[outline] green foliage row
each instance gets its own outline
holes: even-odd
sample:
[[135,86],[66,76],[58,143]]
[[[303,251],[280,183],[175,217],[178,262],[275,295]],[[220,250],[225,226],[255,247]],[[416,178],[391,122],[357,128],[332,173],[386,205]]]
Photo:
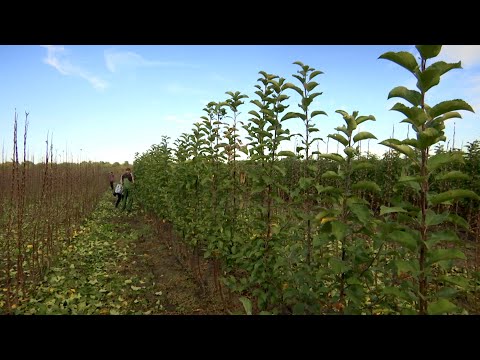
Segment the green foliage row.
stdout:
[[[337,141],[343,152],[323,154],[311,150],[320,139],[316,136],[318,115],[327,115],[323,110],[313,110],[314,102],[322,93],[314,92],[319,84],[314,79],[322,72],[300,62],[294,63],[301,68],[293,77],[299,82],[298,86],[279,76],[261,71],[252,103],[256,106],[246,123],[238,122],[239,109],[247,95],[229,92],[226,101],[209,103],[200,122],[195,123],[191,133],[184,133],[170,148],[167,137],[135,160],[138,198],[147,210],[172,223],[181,241],[189,245],[194,256],[203,256],[221,263],[223,284],[241,296],[247,312],[266,313],[431,314],[465,312],[463,300],[472,294],[472,276],[462,272],[465,258],[457,229],[470,226],[462,216],[478,210],[478,175],[472,176],[478,168],[478,143],[472,143],[468,155],[457,151],[430,153],[432,147],[446,140],[444,121],[460,117],[459,110],[474,111],[464,100],[450,100],[431,106],[425,103],[425,93],[440,82],[440,77],[450,70],[460,68],[460,63],[450,64],[440,61],[427,65],[427,61],[437,56],[442,46],[419,44],[420,63],[408,52],[388,52],[380,56],[405,68],[417,79],[416,90],[396,86],[387,96],[405,100],[408,104],[396,103],[392,109],[403,114],[415,133],[416,138],[384,140],[380,143],[391,149],[382,159],[360,153],[361,141],[377,138],[370,132],[357,129],[363,122],[376,120],[374,116],[337,110],[343,121],[328,138]],[[283,143],[298,135],[302,141],[294,152],[281,150]],[[287,121],[303,121],[305,132],[293,135],[286,126]],[[298,106],[302,111],[287,111],[290,94],[300,96]],[[240,153],[244,153],[247,160],[239,160]],[[245,132],[243,141],[239,134]]]

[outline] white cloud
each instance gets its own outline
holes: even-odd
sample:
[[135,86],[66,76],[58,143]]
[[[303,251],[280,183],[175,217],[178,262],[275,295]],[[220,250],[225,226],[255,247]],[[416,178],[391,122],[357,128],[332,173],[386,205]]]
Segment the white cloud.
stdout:
[[104,51],[104,56],[106,65],[109,71],[114,72],[118,71],[120,68],[137,67],[189,67],[193,68],[198,67],[193,65],[181,62],[163,61],[152,60],[148,60],[144,58],[140,55],[134,52],[128,51],[118,51],[114,49],[108,49]]
[[47,57],[43,59],[45,63],[53,67],[63,75],[70,76],[76,76],[84,79],[88,81],[95,89],[99,90],[103,90],[108,87],[108,83],[100,78],[92,75],[82,68],[74,65],[67,59],[67,52],[63,46],[45,45],[41,46],[47,49]]
[[462,61],[462,68],[468,68],[480,65],[480,45],[444,45],[440,54],[440,56],[444,58],[450,62],[455,62]]

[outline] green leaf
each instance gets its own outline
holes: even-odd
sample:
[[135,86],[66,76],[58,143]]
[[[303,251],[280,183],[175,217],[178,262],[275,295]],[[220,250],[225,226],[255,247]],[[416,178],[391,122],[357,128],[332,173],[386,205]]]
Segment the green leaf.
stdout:
[[[447,219],[449,214],[447,212],[440,214],[435,213],[432,209],[428,209],[426,213],[425,223],[429,226],[433,226],[438,225],[442,223]],[[422,213],[419,213],[419,217],[420,215]]]
[[461,152],[457,152],[451,153],[443,152],[445,153],[439,153],[433,156],[428,159],[427,167],[430,172],[431,172],[443,165],[456,162],[459,163],[464,163],[464,159]]
[[248,298],[244,297],[240,297],[239,299],[243,306],[247,315],[252,315],[252,304],[250,300]]
[[356,134],[353,138],[353,140],[355,143],[361,140],[370,139],[377,139],[374,135],[369,132],[364,131]]
[[293,305],[292,309],[293,315],[304,315],[305,313],[305,305],[301,303],[297,303]]
[[442,46],[443,45],[416,45],[416,49],[418,50],[420,54],[423,59],[428,59],[436,57],[440,53]]
[[309,103],[310,105],[312,101],[318,96],[322,95],[324,93],[322,92],[313,92],[315,93],[310,93],[307,98],[311,101]]
[[413,75],[418,67],[418,66],[417,62],[415,58],[411,53],[403,51],[399,52],[388,52],[383,54],[378,58],[381,59],[386,59],[396,63],[410,71]]
[[316,110],[318,111],[313,111],[310,116],[312,117],[310,118],[312,118],[318,115],[324,115],[328,116],[326,112],[322,111],[320,111]]
[[339,142],[343,145],[346,146],[348,145],[348,141],[343,135],[339,134],[330,134],[326,136],[330,138],[331,138]]
[[403,86],[398,86],[391,90],[389,94],[388,95],[388,99],[395,97],[399,97],[404,99],[411,103],[414,106],[420,106],[421,102],[421,95],[418,91],[412,90],[409,89]]
[[348,146],[343,149],[345,150],[343,150],[346,155],[350,158],[354,157],[356,153],[355,149],[353,147],[349,146]]
[[427,69],[434,69],[439,72],[440,76],[451,70],[456,68],[461,69],[461,62],[453,63],[447,63],[443,61],[439,61],[430,65]]
[[358,181],[358,182],[352,185],[352,189],[359,190],[367,190],[373,192],[380,193],[381,191],[380,187],[374,182],[372,181]]
[[331,186],[324,186],[326,187],[317,184],[315,187],[316,188],[318,193],[338,193],[342,190],[337,187]]
[[395,260],[395,265],[397,269],[397,274],[399,275],[402,273],[410,273],[414,275],[418,272],[418,263],[411,261],[399,260]]
[[431,204],[434,205],[445,202],[451,200],[465,198],[471,198],[476,200],[480,200],[480,197],[474,192],[470,190],[458,189],[454,190],[450,190],[433,196],[430,199]]
[[[261,115],[257,113],[259,112],[252,110],[248,112],[250,114],[256,117],[257,118],[261,118]],[[261,103],[259,103],[260,105],[261,108]]]
[[446,313],[451,313],[456,311],[457,310],[457,306],[445,299],[440,299],[438,300],[430,303],[427,308],[427,313],[430,315],[438,315]]
[[435,177],[435,180],[439,181],[442,180],[457,180],[461,179],[468,180],[469,178],[469,176],[468,175],[457,170],[453,170],[455,171],[451,171],[445,174],[440,174]]
[[448,219],[448,221],[461,227],[467,230],[470,228],[469,223],[462,217],[456,214],[449,214]]
[[405,155],[412,160],[416,162],[417,162],[416,155],[413,149],[411,148],[407,145],[402,144],[398,144],[391,140],[394,140],[399,141],[395,139],[388,139],[381,142],[380,143],[380,144],[391,148]]
[[442,286],[440,290],[437,291],[435,295],[437,298],[450,299],[454,298],[454,296],[458,294],[459,291],[449,286],[444,286],[446,285]]
[[309,77],[309,80],[313,79],[315,77],[320,74],[323,74],[323,72],[318,70],[316,70],[312,72],[311,73]]
[[398,182],[412,182],[421,183],[424,179],[426,177],[420,176],[401,176],[398,180]]
[[357,124],[353,116],[350,115],[344,118],[347,124],[347,127],[350,133],[354,131],[357,127]]
[[436,126],[441,122],[443,122],[449,119],[456,118],[462,118],[461,114],[460,114],[457,112],[447,112],[442,116],[437,118],[429,123],[428,126]]
[[402,144],[407,145],[409,145],[417,149],[419,148],[419,144],[417,140],[415,139],[404,139],[402,142]]
[[349,115],[346,111],[342,110],[336,110],[335,112],[340,114],[345,118],[349,116]]
[[282,122],[289,119],[295,118],[299,118],[301,114],[300,114],[296,112],[289,112],[281,118],[281,120]]
[[329,262],[330,266],[334,273],[338,275],[346,272],[349,268],[347,264],[343,261],[339,259],[333,257],[329,259]]
[[457,276],[446,275],[438,277],[438,280],[450,283],[456,285],[465,290],[469,289],[469,280],[466,278],[462,276]]
[[354,171],[368,169],[374,169],[375,167],[376,166],[371,163],[366,161],[357,161],[352,163],[352,170]]
[[305,83],[305,87],[309,92],[311,91],[317,86],[320,84],[316,83],[318,82],[312,81],[310,82],[306,84]]
[[402,291],[399,289],[395,287],[392,287],[386,286],[380,290],[385,295],[392,295],[398,298],[402,298],[404,296]]
[[331,223],[332,229],[332,233],[338,241],[343,241],[347,233],[348,227],[343,223],[339,221],[332,221]]
[[296,157],[295,153],[291,151],[281,151],[276,155],[278,156],[295,157]]
[[291,83],[285,83],[283,86],[284,89],[288,89],[289,88],[295,90],[301,96],[305,95],[304,94],[302,90],[297,86]]
[[466,259],[465,254],[461,251],[460,250],[451,248],[452,249],[434,249],[427,253],[427,263],[429,266],[437,262],[445,260],[461,259],[464,260]]
[[384,215],[390,213],[407,212],[406,210],[400,207],[387,207],[382,205],[380,208],[380,215]]
[[343,124],[342,126],[336,127],[335,130],[343,132],[345,135],[349,136],[349,131]]
[[333,178],[342,179],[343,177],[339,175],[339,174],[335,172],[330,170],[331,171],[327,171],[321,175],[321,178],[324,179]]
[[321,154],[318,156],[327,159],[333,160],[337,162],[341,163],[345,162],[344,158],[341,155],[337,154]]
[[371,223],[372,221],[372,215],[370,210],[365,205],[361,204],[357,204],[349,202],[346,203],[351,211],[363,225],[367,225]]
[[375,117],[372,115],[368,115],[370,116],[361,116],[356,119],[357,126],[358,125],[359,125],[364,122],[368,120],[376,121]]
[[286,175],[286,169],[284,169],[284,168],[277,165],[273,165],[273,168],[279,172],[280,172],[281,175],[284,176]]
[[429,68],[425,70],[425,71],[418,74],[418,80],[416,85],[418,89],[424,93],[425,93],[431,88],[439,84],[440,80],[440,73],[438,70]]
[[301,177],[299,180],[299,186],[301,189],[305,189],[311,186],[312,182],[313,182],[313,178],[307,177]]
[[469,104],[464,101],[460,99],[455,99],[457,100],[453,100],[445,101],[441,102],[431,108],[430,108],[428,112],[432,119],[449,112],[460,110],[464,110],[474,112],[473,108]]
[[460,240],[458,236],[454,231],[450,230],[446,230],[442,231],[429,232],[428,237],[426,242],[428,247],[431,248],[436,244],[440,242],[453,242],[451,243],[459,242]]
[[357,278],[355,277],[351,277],[347,278],[347,279],[346,283],[350,285],[360,285],[364,284]]
[[412,251],[415,251],[417,247],[417,240],[411,233],[405,232],[399,230],[395,230],[388,235],[388,238],[393,241],[397,242]]
[[420,130],[417,135],[418,135],[418,143],[417,148],[420,149],[425,149],[439,141],[440,141],[439,137],[444,133],[440,133],[437,129],[433,128],[426,128],[424,131]]
[[405,115],[408,119],[403,120],[402,122],[406,122],[410,123],[414,125],[418,128],[422,125],[427,121],[427,116],[425,112],[421,108],[415,107],[408,107],[401,103],[397,103],[390,109],[399,112]]

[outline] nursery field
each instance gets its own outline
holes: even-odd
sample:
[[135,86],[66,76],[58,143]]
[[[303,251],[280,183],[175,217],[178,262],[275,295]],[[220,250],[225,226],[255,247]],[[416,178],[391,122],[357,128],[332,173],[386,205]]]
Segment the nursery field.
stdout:
[[[252,96],[229,90],[224,101],[209,103],[191,130],[172,142],[166,135],[146,152],[135,156],[134,211],[129,214],[116,209],[106,178],[109,168],[97,163],[57,163],[48,148],[43,163],[33,164],[15,153],[13,161],[1,163],[0,178],[5,190],[0,197],[0,313],[17,314],[350,314],[366,315],[411,314],[480,314],[480,243],[480,139],[460,148],[448,147],[444,123],[461,118],[461,112],[474,110],[466,101],[457,98],[428,105],[429,89],[438,85],[444,73],[461,71],[461,63],[433,62],[442,49],[437,45],[418,45],[419,60],[410,52],[386,52],[378,57],[399,65],[416,80],[416,90],[395,86],[386,96],[400,99],[391,109],[400,113],[409,129],[405,139],[376,139],[374,123],[382,120],[370,114],[340,110],[328,115],[313,102],[322,96],[318,88],[322,72],[299,61],[294,63],[298,70],[291,80],[261,70]],[[335,129],[323,129],[321,118],[326,115],[339,120]],[[371,140],[384,145],[386,152],[379,156],[368,151]],[[242,107],[247,100],[258,108],[240,116]],[[293,133],[289,127],[293,122],[303,125],[303,133]],[[327,142],[330,152],[322,153],[316,148],[319,141]],[[320,131],[332,133],[322,139],[317,136]],[[295,136],[297,140],[292,150],[288,145]]]
[[114,199],[111,192],[103,193],[96,209],[91,213],[74,234],[69,244],[58,250],[58,258],[35,286],[30,289],[29,296],[22,296],[11,307],[10,314],[60,315],[99,315],[212,314],[227,314],[219,300],[208,294],[202,293],[200,288],[180,265],[170,251],[155,232],[150,220],[136,206],[129,216],[113,208]]

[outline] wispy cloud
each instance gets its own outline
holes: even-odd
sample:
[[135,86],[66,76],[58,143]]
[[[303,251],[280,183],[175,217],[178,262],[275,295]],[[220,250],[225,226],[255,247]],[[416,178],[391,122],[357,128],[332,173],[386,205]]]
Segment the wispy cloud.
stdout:
[[456,62],[461,61],[464,68],[468,68],[480,65],[480,45],[446,45],[442,47],[440,55],[450,62]]
[[465,96],[464,100],[466,100],[473,108],[476,113],[480,110],[480,104],[479,100],[480,94],[480,75],[476,74],[478,75],[473,75],[467,78],[466,81],[462,82],[462,86],[465,90]]
[[82,78],[88,81],[95,89],[99,90],[103,90],[108,87],[108,83],[102,79],[89,73],[89,72],[82,68],[74,65],[68,60],[67,56],[67,52],[63,46],[45,45],[41,46],[47,49],[47,56],[42,60],[47,64],[53,67],[62,74],[68,76],[74,76]]
[[194,68],[198,67],[198,66],[182,62],[171,61],[167,61],[149,60],[134,52],[128,51],[118,51],[114,49],[108,49],[104,51],[104,56],[106,65],[109,71],[113,73],[117,71],[121,68],[151,67],[185,67]]

